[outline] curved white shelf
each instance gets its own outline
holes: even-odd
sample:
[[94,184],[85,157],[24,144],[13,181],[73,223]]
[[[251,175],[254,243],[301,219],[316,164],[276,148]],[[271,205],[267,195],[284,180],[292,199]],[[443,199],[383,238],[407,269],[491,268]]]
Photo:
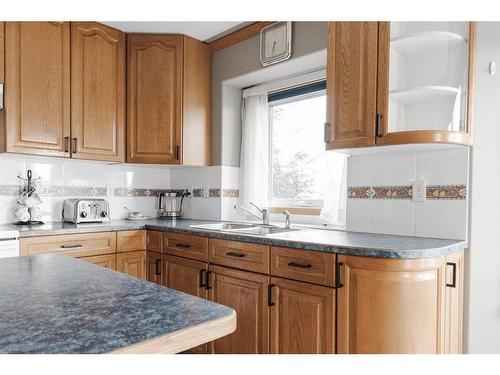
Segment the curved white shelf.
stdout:
[[457,45],[468,42],[464,36],[456,33],[445,31],[429,31],[427,32],[423,32],[408,34],[392,38],[391,37],[390,44],[391,48],[402,54],[406,55],[411,54],[425,50],[431,51],[435,48],[442,48],[442,46],[446,44],[451,45]]
[[389,91],[390,98],[398,101],[403,104],[408,104],[420,102],[424,101],[444,99],[448,98],[451,99],[455,97],[459,94],[459,89],[454,87],[446,86],[422,86],[420,87],[415,87],[406,89],[394,90]]

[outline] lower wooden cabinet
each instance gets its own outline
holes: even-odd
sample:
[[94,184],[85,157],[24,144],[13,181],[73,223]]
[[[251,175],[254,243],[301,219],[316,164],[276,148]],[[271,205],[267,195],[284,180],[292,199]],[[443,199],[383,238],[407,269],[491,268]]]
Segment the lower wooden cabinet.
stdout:
[[444,258],[417,259],[408,260],[396,259],[385,259],[349,256],[338,256],[341,265],[340,279],[343,286],[338,289],[337,337],[338,353],[380,354],[401,353],[444,353],[444,308],[443,299],[445,295],[445,265]]
[[457,252],[446,257],[446,266],[445,279],[446,285],[444,311],[445,316],[444,348],[444,353],[449,354],[463,354],[463,333],[464,289],[464,252]]
[[271,294],[269,298],[271,302],[270,337],[270,352],[274,354],[335,354],[335,289],[286,279],[271,277]]
[[154,252],[147,251],[146,256],[146,279],[151,282],[161,285],[164,285],[164,276],[162,254]]
[[237,315],[237,328],[235,332],[210,343],[209,348],[211,353],[220,354],[264,354],[269,353],[269,317],[268,294],[269,276],[217,266],[210,266],[211,276],[209,295],[210,300],[233,308]]
[[86,261],[109,269],[116,270],[116,255],[114,254],[107,254],[105,255],[91,256],[78,258],[78,259]]
[[145,279],[146,261],[146,251],[133,251],[131,252],[117,253],[116,257],[117,261],[117,271],[141,279]]
[[[202,298],[207,299],[208,291],[205,284],[208,270],[208,263],[197,261],[169,255],[164,255],[164,267],[165,285],[170,288],[174,289]],[[207,353],[207,344],[203,344],[187,351],[188,353],[197,354],[203,354]]]

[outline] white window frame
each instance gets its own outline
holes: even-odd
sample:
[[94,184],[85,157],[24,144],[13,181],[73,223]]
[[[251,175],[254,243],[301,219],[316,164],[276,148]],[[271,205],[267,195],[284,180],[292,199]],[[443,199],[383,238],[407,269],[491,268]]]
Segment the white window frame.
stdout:
[[[317,91],[278,100],[269,103],[269,148],[269,160],[268,197],[269,207],[300,208],[322,209],[323,205],[323,199],[305,199],[301,200],[293,199],[282,199],[273,197],[273,172],[272,168],[273,154],[272,144],[273,138],[272,134],[273,132],[273,114],[272,107],[282,104],[295,102],[307,99],[326,95],[326,90],[319,90]],[[304,85],[314,82],[304,82]],[[326,107],[325,109],[325,116],[326,114]]]

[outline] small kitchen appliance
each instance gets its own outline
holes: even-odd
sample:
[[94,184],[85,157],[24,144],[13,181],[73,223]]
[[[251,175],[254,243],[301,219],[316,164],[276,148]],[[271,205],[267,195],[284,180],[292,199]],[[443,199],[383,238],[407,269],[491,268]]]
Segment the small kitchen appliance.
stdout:
[[172,191],[168,192],[163,192],[159,193],[159,211],[161,219],[171,220],[175,220],[181,217],[182,207],[183,201],[185,197],[190,195],[190,193],[186,191]]
[[77,224],[82,223],[109,223],[109,205],[106,199],[68,199],[64,201],[62,213],[63,221]]

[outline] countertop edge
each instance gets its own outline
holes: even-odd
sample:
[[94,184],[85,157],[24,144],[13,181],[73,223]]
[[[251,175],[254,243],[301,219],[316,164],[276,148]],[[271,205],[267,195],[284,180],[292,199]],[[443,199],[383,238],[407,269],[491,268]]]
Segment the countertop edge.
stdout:
[[231,314],[227,316],[170,333],[127,346],[122,348],[111,351],[109,354],[173,354],[178,353],[217,339],[232,333],[236,330],[236,314],[233,309]]
[[138,222],[138,223],[131,222],[129,223],[111,224],[105,227],[96,227],[64,228],[41,230],[34,228],[30,231],[19,231],[19,238],[72,234],[127,231],[130,230],[152,230],[203,236],[211,238],[273,246],[285,247],[311,251],[316,251],[348,255],[381,258],[402,259],[418,259],[438,257],[443,256],[464,250],[469,246],[467,240],[449,240],[457,242],[446,246],[441,246],[424,249],[401,249],[395,248],[365,247],[320,243],[280,238],[272,235],[264,237],[244,234],[188,227],[172,227],[164,226],[153,223]]

